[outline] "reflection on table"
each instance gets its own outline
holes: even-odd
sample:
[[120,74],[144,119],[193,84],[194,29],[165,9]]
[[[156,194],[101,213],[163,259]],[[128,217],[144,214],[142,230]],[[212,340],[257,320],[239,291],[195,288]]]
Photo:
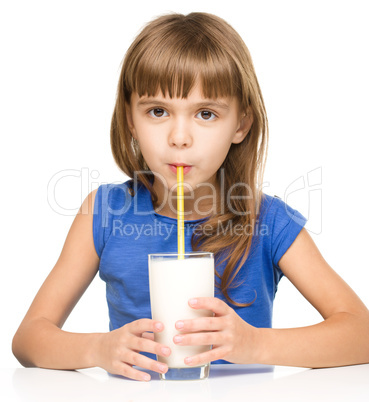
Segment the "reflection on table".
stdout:
[[50,370],[33,368],[1,369],[1,383],[0,400],[5,401],[49,402],[100,401],[150,401],[187,402],[202,401],[280,401],[369,401],[369,364],[355,366],[327,369],[312,369],[258,365],[212,365],[209,379],[200,381],[160,381],[158,374],[150,372],[152,379],[149,383],[138,382],[117,376],[113,376],[98,368],[73,371]]

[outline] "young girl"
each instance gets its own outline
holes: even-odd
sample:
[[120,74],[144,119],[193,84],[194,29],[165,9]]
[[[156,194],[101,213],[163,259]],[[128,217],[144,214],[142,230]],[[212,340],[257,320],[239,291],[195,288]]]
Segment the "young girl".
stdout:
[[[112,373],[139,380],[150,380],[150,375],[139,368],[165,373],[169,367],[155,360],[155,355],[167,356],[171,353],[170,346],[155,342],[153,333],[164,331],[163,323],[151,319],[149,296],[147,259],[148,253],[175,252],[177,248],[176,195],[176,169],[183,165],[185,181],[186,251],[197,250],[214,252],[216,262],[216,297],[191,299],[191,308],[211,310],[215,316],[190,320],[178,320],[176,327],[180,334],[173,339],[176,345],[213,345],[211,351],[184,359],[189,367],[207,363],[257,363],[314,367],[325,367],[369,362],[369,312],[356,295],[324,260],[304,226],[306,219],[279,199],[262,193],[261,188],[268,136],[268,124],[262,96],[248,50],[239,35],[220,18],[205,13],[193,13],[186,16],[174,14],[161,17],[147,25],[129,48],[123,64],[111,127],[112,151],[118,166],[133,179],[120,185],[102,185],[85,199],[72,225],[59,259],[38,293],[14,337],[13,352],[23,365],[59,369],[74,369],[99,366]],[[106,283],[110,328],[108,333],[69,333],[60,329],[97,272]],[[322,315],[324,322],[304,328],[271,329],[272,307],[278,283],[284,274]]]

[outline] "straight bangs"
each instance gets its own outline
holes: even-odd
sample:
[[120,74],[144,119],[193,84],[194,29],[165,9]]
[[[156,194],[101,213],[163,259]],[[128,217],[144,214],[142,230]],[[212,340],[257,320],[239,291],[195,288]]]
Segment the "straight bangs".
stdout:
[[237,96],[241,101],[248,96],[242,93],[242,85],[240,81],[240,73],[235,62],[225,49],[220,47],[221,41],[219,42],[209,35],[207,35],[196,26],[180,30],[176,29],[165,33],[159,31],[157,35],[153,34],[148,36],[135,47],[136,57],[126,57],[126,60],[131,60],[131,64],[126,66],[126,75],[123,81],[126,100],[130,101],[130,96],[134,91],[140,96],[155,96],[160,91],[165,96],[181,98],[187,98],[195,84],[200,83],[204,98],[232,97]]

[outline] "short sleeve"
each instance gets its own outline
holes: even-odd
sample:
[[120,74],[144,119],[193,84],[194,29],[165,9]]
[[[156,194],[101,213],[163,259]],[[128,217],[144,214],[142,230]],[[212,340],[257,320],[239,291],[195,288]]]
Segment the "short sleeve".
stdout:
[[274,198],[273,203],[273,224],[272,247],[272,260],[274,265],[278,267],[278,262],[292,244],[308,220],[299,212],[288,205],[278,198]]
[[96,193],[95,198],[93,218],[93,238],[95,249],[100,259],[105,245],[112,232],[115,219],[116,220],[121,220],[128,207],[127,202],[129,202],[129,197],[125,197],[128,191],[127,185],[125,183],[121,184],[104,184],[99,187]]
[[99,186],[95,196],[94,206],[93,219],[93,239],[96,252],[100,259],[102,251],[104,242],[104,230],[102,222],[103,218],[103,212],[104,208],[103,207],[102,196],[103,192],[102,190],[102,186]]

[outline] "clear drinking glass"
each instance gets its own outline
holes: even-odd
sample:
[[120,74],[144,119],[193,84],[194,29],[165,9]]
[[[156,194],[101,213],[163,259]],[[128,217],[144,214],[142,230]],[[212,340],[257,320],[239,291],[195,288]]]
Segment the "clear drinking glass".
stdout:
[[210,350],[211,346],[207,345],[193,346],[182,346],[174,344],[173,337],[180,333],[175,327],[176,321],[201,317],[212,316],[212,312],[207,310],[196,310],[190,307],[188,303],[189,299],[197,297],[214,297],[214,258],[212,253],[193,252],[179,255],[175,253],[149,254],[149,271],[150,295],[152,318],[162,322],[165,327],[163,331],[155,334],[155,340],[160,343],[169,346],[172,352],[169,357],[157,356],[158,361],[168,364],[169,370],[164,374],[160,374],[160,378],[164,380],[189,380],[204,379],[208,377],[210,369],[210,363],[195,367],[190,367],[183,362],[185,358]]

